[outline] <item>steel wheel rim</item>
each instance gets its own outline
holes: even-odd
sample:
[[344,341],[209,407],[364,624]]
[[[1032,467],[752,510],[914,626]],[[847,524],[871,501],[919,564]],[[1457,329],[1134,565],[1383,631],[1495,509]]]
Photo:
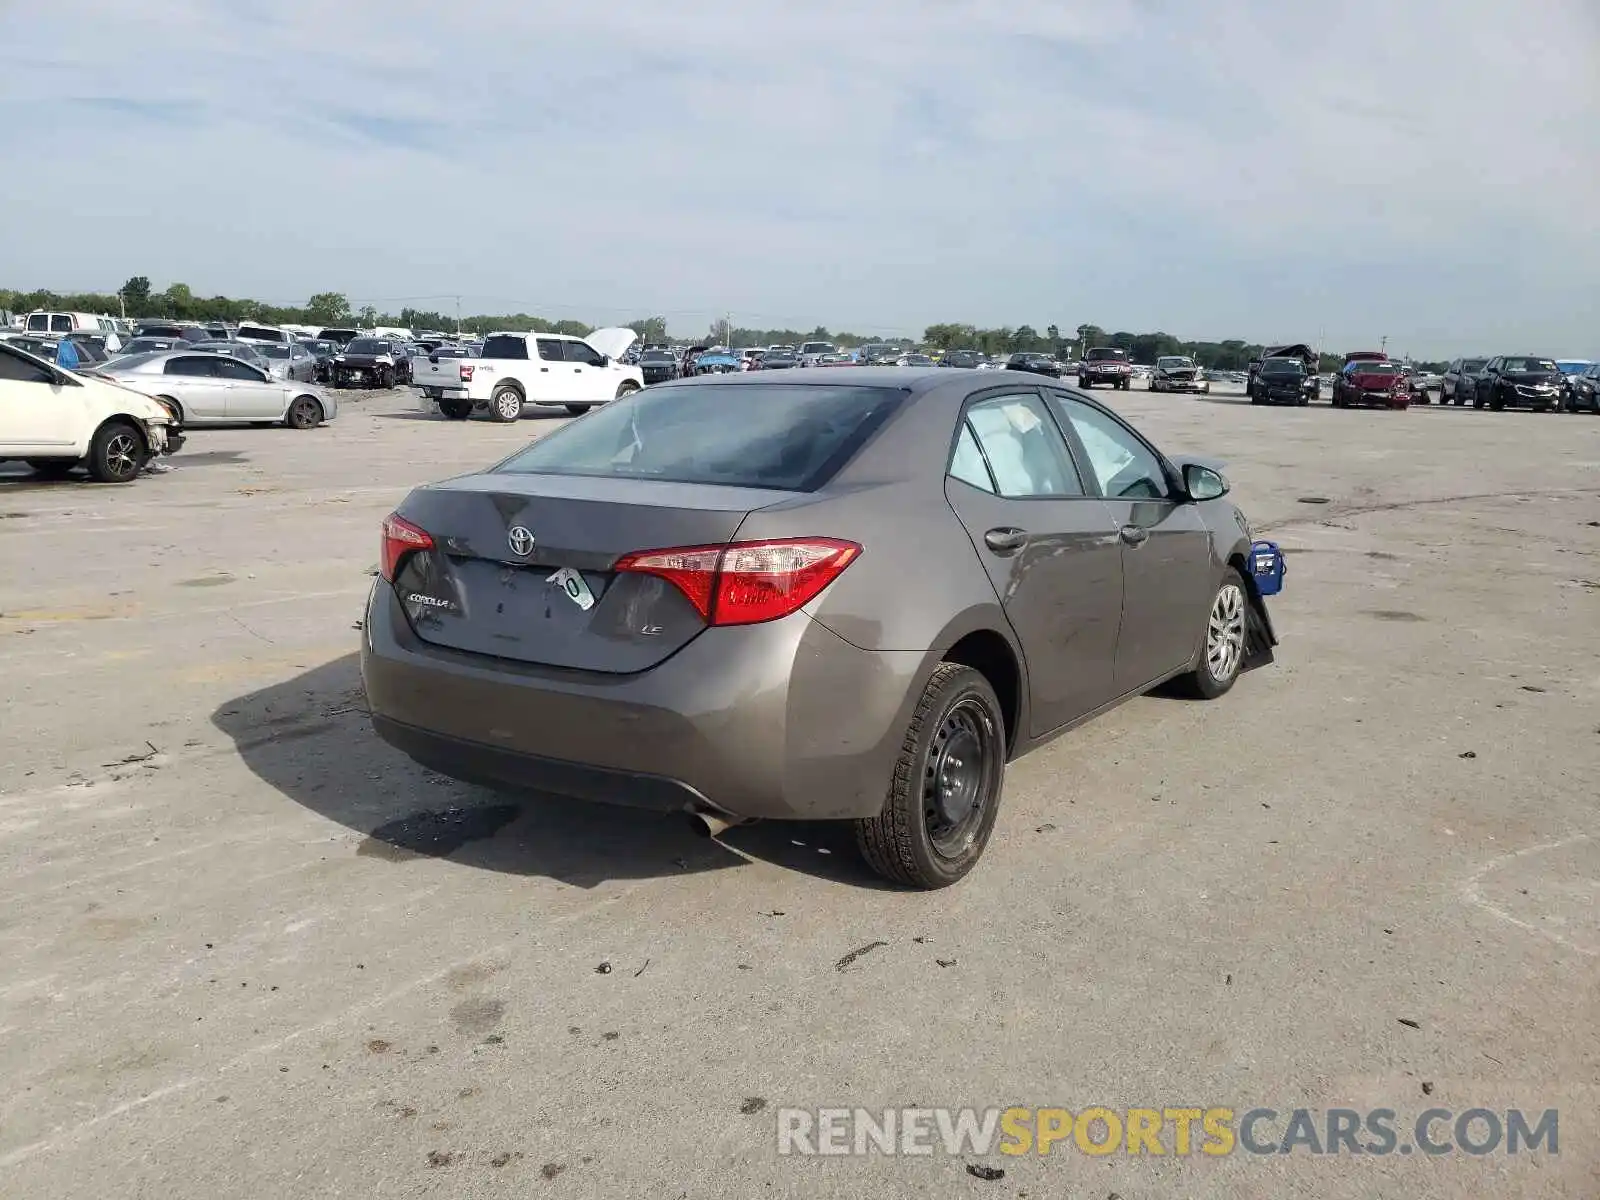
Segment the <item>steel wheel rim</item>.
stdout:
[[957,702],[942,716],[923,762],[922,803],[926,830],[934,852],[944,859],[958,859],[975,841],[992,801],[993,781],[997,736],[991,715],[977,699],[969,696]]
[[1213,678],[1221,682],[1231,679],[1242,659],[1245,636],[1246,607],[1242,590],[1238,585],[1229,583],[1220,590],[1214,602],[1209,621],[1207,639],[1207,664]]
[[140,457],[137,439],[131,433],[118,433],[107,442],[106,455],[107,466],[111,474],[120,478],[138,471]]

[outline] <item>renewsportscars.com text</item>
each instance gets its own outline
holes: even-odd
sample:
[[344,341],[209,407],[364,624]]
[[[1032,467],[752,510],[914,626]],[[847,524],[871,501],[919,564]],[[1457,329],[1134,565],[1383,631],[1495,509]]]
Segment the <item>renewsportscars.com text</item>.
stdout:
[[1094,1106],[1075,1111],[1057,1107],[868,1109],[862,1108],[777,1109],[777,1148],[779,1155],[1047,1155],[1058,1150],[1094,1156],[1231,1156],[1241,1151],[1250,1155],[1423,1155],[1559,1154],[1559,1110],[1427,1109],[1413,1117],[1402,1117],[1392,1109],[1291,1109],[1209,1107],[1113,1108]]

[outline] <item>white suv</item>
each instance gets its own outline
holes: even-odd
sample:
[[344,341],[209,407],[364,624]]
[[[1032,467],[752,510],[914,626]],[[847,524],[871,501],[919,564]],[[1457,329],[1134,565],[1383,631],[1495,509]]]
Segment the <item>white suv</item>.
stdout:
[[100,482],[123,483],[133,480],[153,457],[177,449],[183,440],[167,410],[155,401],[114,384],[63,370],[5,343],[0,343],[0,459],[22,459],[42,474],[62,474],[78,465],[86,466],[92,478]]

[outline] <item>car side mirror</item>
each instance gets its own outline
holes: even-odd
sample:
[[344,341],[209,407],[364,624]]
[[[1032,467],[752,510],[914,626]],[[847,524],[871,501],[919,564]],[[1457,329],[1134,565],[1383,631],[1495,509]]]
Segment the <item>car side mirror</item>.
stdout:
[[1200,465],[1191,463],[1185,465],[1183,472],[1183,483],[1189,499],[1196,502],[1209,500],[1221,497],[1229,491],[1229,485],[1225,478],[1217,471]]

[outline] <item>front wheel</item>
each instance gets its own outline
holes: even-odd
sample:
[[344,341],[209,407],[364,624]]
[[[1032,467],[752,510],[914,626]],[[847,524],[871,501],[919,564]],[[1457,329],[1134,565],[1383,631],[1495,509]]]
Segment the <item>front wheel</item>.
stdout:
[[961,664],[941,663],[926,683],[909,723],[881,814],[855,822],[858,846],[868,866],[888,880],[921,889],[941,888],[957,882],[975,866],[988,842],[998,814],[1006,756],[1004,717],[993,688],[980,672]]
[[323,419],[323,411],[319,402],[312,397],[302,396],[295,399],[290,405],[284,419],[285,426],[298,430],[308,430],[316,427]]
[[1243,581],[1236,569],[1228,567],[1213,600],[1203,641],[1194,670],[1174,681],[1177,690],[1193,698],[1214,700],[1230,690],[1237,678],[1243,663],[1249,615],[1249,602]]
[[140,434],[129,424],[113,420],[102,426],[95,434],[91,442],[87,462],[91,478],[102,483],[128,483],[137,477],[144,465],[146,450]]
[[589,404],[566,404],[565,407],[568,413],[575,416],[580,416],[586,413],[594,406]]

